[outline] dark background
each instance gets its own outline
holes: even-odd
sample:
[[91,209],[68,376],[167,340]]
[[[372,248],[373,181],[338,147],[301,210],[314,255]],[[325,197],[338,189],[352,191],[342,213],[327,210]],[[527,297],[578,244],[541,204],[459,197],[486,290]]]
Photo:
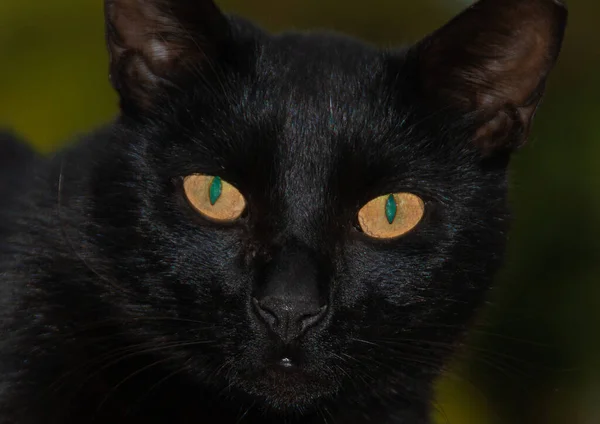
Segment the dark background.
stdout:
[[[600,424],[600,121],[600,33],[597,28],[600,15],[599,0],[570,0],[571,16],[561,60],[549,83],[545,102],[538,115],[531,140],[514,161],[511,174],[512,200],[516,220],[511,234],[509,260],[466,349],[440,383],[437,405],[440,424]],[[45,152],[53,150],[75,135],[110,120],[116,114],[116,99],[107,82],[107,58],[104,47],[101,0],[0,0],[0,127],[12,127]],[[471,2],[461,0],[224,0],[218,3],[226,10],[253,19],[271,30],[315,28],[330,28],[359,36],[386,47],[415,41]]]

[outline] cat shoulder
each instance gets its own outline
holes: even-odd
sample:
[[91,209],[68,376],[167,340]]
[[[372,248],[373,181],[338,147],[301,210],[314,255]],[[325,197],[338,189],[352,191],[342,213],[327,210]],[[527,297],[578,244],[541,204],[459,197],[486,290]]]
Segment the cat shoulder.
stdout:
[[0,172],[4,172],[11,168],[16,168],[21,164],[30,160],[37,156],[33,149],[24,140],[7,130],[0,130]]
[[1,204],[7,204],[7,198],[11,196],[15,191],[22,176],[38,157],[37,153],[23,140],[12,133],[12,132],[0,130],[0,194]]

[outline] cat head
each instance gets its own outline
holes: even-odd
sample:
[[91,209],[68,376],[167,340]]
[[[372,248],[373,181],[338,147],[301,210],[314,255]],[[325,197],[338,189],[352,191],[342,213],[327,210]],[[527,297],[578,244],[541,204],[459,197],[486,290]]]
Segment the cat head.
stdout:
[[93,173],[94,191],[91,215],[97,224],[91,237],[101,255],[107,274],[122,287],[120,317],[136,335],[182,346],[163,350],[186,369],[186,375],[200,387],[226,388],[266,407],[281,410],[309,408],[340,398],[407,396],[413,391],[427,390],[471,320],[501,262],[507,230],[506,167],[513,151],[524,143],[550,71],[559,52],[566,21],[565,6],[554,0],[482,0],[410,49],[386,52],[339,35],[317,33],[270,35],[240,19],[224,16],[210,0],[105,0],[112,84],[120,95],[122,110],[107,151],[100,153]]

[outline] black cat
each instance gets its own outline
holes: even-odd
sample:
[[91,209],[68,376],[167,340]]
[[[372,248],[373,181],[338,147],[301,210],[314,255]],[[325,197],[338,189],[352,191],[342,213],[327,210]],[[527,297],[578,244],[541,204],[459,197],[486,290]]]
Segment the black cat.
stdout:
[[[415,46],[396,51],[382,51],[346,37],[321,33],[269,35],[244,20],[222,15],[210,0],[105,0],[112,83],[121,98],[121,114],[113,124],[50,158],[37,158],[25,150],[0,157],[3,172],[0,272],[0,424],[265,423],[428,424],[432,385],[463,336],[502,259],[507,229],[506,170],[511,153],[524,143],[550,71],[559,53],[568,12],[558,0],[482,0]],[[3,139],[0,152],[15,151],[15,143]]]

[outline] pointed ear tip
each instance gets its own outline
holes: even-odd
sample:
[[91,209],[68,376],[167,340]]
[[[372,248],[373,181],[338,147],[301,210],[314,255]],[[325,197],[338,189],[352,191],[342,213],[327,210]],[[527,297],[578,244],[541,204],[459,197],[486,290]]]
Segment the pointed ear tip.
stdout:
[[568,15],[568,8],[567,4],[565,0],[541,0],[545,3],[550,3],[553,5],[551,14],[553,13],[555,21],[559,22],[563,27],[566,23]]
[[555,4],[556,5],[561,8],[566,10],[567,8],[568,10],[567,4],[565,0],[552,0]]
[[559,44],[562,44],[567,24],[569,14],[567,5],[565,0],[552,0],[552,3],[555,5],[554,20],[556,26],[555,27],[557,31],[557,37],[559,40]]
[[472,6],[477,6],[479,3],[486,4],[494,9],[497,7],[502,7],[510,5],[514,6],[519,5],[530,5],[536,7],[537,10],[543,10],[547,13],[551,13],[560,15],[564,19],[568,13],[568,5],[567,7],[568,0],[508,0],[510,1],[502,0],[479,0]]
[[561,15],[563,19],[567,19],[566,18],[568,14],[568,6],[566,1],[564,0],[552,0],[552,1],[556,7],[556,8]]

